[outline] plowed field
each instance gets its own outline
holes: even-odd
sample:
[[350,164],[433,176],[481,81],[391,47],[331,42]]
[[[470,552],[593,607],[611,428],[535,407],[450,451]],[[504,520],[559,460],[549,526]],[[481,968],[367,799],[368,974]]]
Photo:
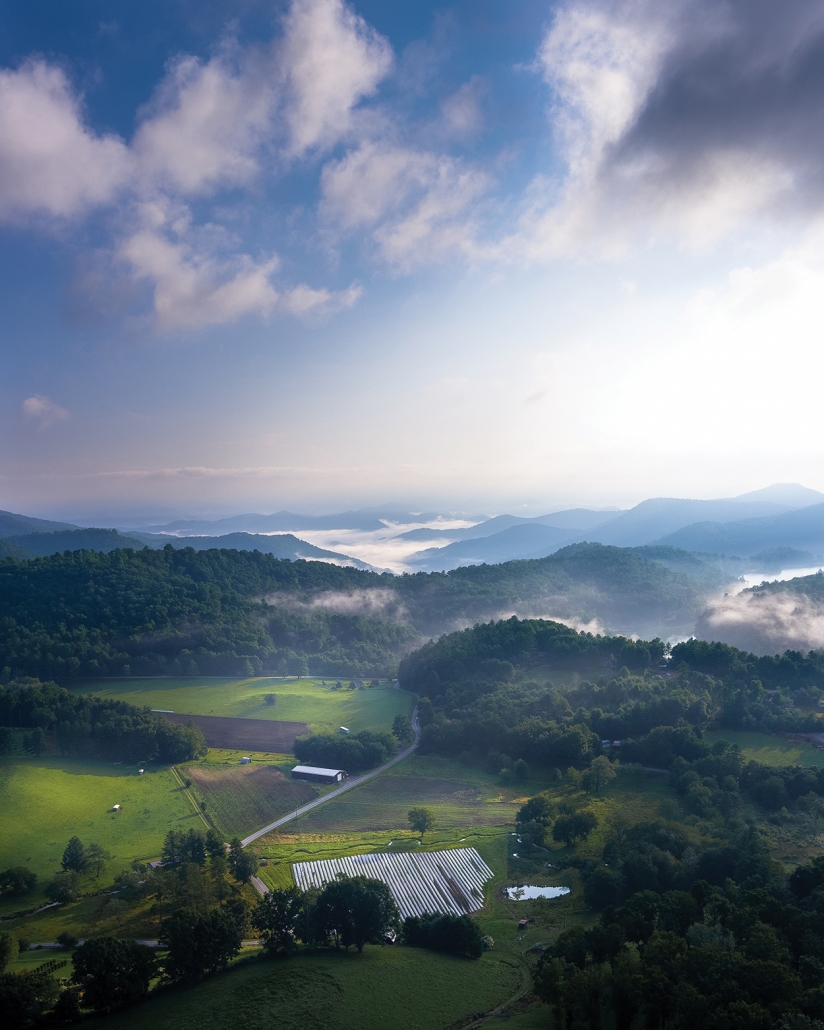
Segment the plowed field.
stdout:
[[245,749],[250,751],[288,754],[292,752],[295,738],[309,732],[307,723],[197,715],[178,713],[163,713],[164,717],[175,723],[184,725],[190,722],[202,731],[208,746],[230,749]]

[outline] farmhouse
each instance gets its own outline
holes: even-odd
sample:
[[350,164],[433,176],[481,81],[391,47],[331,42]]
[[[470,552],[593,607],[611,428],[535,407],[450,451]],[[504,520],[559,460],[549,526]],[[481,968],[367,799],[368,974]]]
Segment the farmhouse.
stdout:
[[307,766],[299,765],[292,769],[292,778],[306,781],[324,783],[333,783],[341,781],[348,776],[347,771]]

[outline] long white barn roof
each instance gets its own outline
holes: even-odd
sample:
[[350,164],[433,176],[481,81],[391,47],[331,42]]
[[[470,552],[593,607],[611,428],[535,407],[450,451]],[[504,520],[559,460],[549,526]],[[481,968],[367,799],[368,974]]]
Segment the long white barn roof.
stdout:
[[345,770],[323,768],[299,765],[292,768],[292,773],[309,773],[321,775],[332,776],[345,772]]
[[363,875],[381,880],[388,885],[403,918],[427,912],[448,912],[460,915],[479,910],[484,905],[483,886],[494,874],[474,848],[426,852],[392,854],[373,853],[334,859],[293,864],[295,882],[304,889],[334,881],[339,872],[350,876]]

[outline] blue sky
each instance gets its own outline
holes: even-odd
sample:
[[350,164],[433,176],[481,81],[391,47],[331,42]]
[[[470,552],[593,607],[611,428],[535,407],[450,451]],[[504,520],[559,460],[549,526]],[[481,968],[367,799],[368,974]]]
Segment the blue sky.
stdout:
[[330,0],[220,3],[12,2],[0,8],[0,435],[0,508],[58,515],[149,511],[328,510],[389,502],[451,511],[536,511],[566,504],[627,505],[651,495],[718,496],[791,479],[824,489],[820,392],[824,295],[821,210],[824,133],[824,10],[814,2],[671,0],[353,4]]

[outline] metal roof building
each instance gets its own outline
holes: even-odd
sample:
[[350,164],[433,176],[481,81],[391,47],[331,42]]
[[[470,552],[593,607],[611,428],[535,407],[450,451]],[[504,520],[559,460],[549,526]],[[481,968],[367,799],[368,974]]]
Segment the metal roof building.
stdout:
[[291,774],[293,779],[305,780],[313,782],[328,783],[340,782],[348,776],[347,771],[299,765],[293,768]]

